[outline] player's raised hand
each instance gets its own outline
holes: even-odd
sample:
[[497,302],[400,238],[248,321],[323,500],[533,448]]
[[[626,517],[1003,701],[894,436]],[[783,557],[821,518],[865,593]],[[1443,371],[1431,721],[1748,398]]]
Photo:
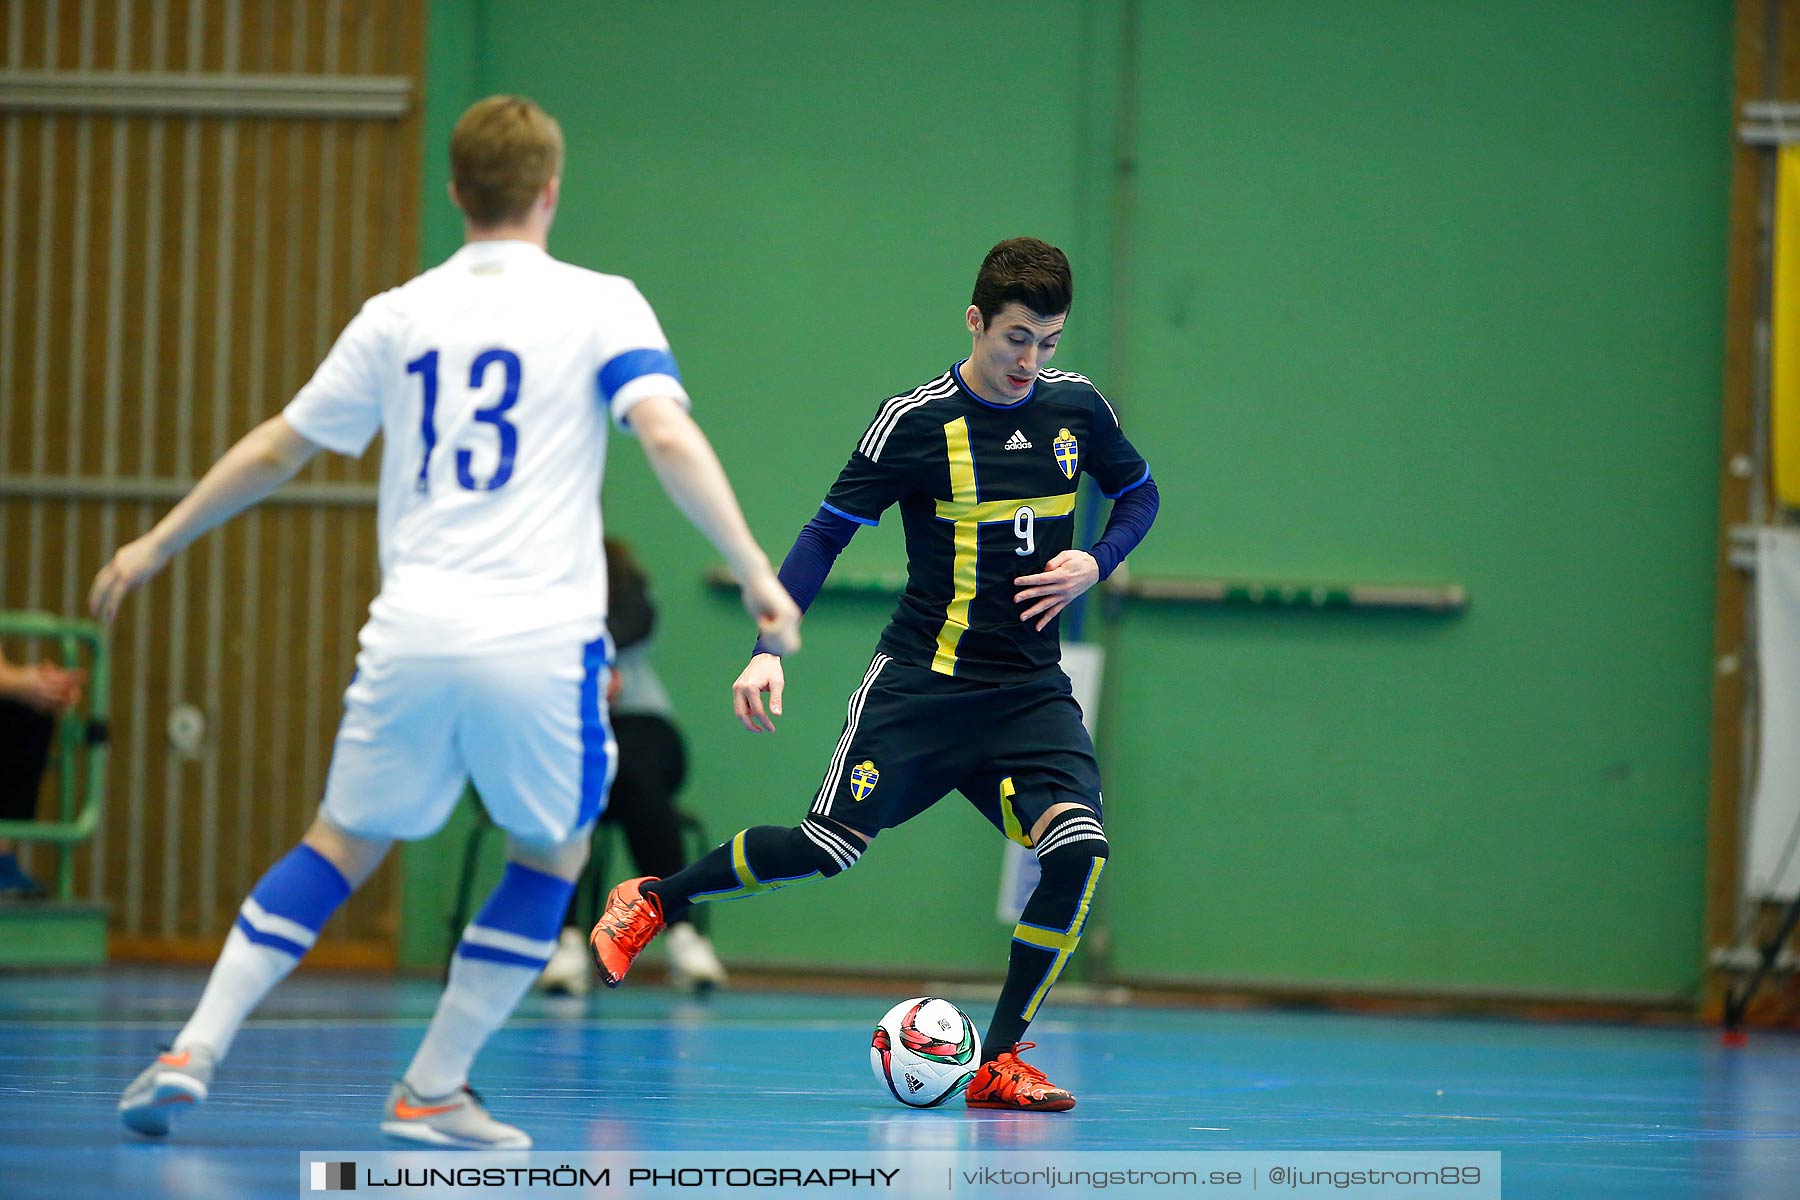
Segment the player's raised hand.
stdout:
[[[784,685],[784,672],[781,657],[770,653],[759,653],[754,656],[733,685],[734,712],[745,728],[754,733],[776,731],[770,716],[782,715],[782,696]],[[769,714],[764,712],[762,696],[766,692],[769,696]]]
[[1084,551],[1071,549],[1060,552],[1048,562],[1043,573],[1015,577],[1015,584],[1022,589],[1015,594],[1015,601],[1022,605],[1034,600],[1021,614],[1020,621],[1029,622],[1038,617],[1035,628],[1041,631],[1074,599],[1093,586],[1099,579],[1098,565],[1092,555]]
[[160,540],[152,534],[137,539],[118,549],[112,559],[97,575],[91,588],[88,603],[90,614],[108,623],[115,618],[126,594],[146,582],[162,569],[169,557]]
[[742,599],[745,609],[756,623],[761,644],[776,656],[797,653],[801,644],[799,625],[802,615],[801,610],[773,573],[765,568],[742,587]]

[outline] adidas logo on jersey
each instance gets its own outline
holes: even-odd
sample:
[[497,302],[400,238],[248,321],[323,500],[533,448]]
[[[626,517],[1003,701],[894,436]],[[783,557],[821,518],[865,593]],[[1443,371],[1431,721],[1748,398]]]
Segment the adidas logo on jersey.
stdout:
[[1002,449],[1009,451],[1016,450],[1026,450],[1034,448],[1032,442],[1026,438],[1022,431],[1015,430]]

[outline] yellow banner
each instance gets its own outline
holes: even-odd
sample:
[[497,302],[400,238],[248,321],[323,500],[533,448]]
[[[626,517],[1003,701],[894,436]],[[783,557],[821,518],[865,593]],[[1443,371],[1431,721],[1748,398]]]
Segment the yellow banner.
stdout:
[[1800,508],[1800,146],[1786,146],[1780,150],[1774,245],[1774,264],[1771,365],[1772,450],[1775,488],[1780,504]]

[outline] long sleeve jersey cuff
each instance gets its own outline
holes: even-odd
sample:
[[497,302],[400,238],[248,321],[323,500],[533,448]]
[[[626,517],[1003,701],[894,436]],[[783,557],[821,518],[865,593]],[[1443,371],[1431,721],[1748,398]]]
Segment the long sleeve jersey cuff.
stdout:
[[[778,579],[802,611],[806,611],[816,597],[838,556],[849,543],[859,526],[856,522],[822,508],[818,514],[803,527],[778,571]],[[753,654],[771,653],[758,638]]]
[[1146,479],[1143,483],[1117,499],[1114,503],[1103,535],[1090,550],[1098,566],[1100,580],[1106,580],[1125,558],[1142,540],[1153,524],[1160,502],[1159,491],[1153,479]]

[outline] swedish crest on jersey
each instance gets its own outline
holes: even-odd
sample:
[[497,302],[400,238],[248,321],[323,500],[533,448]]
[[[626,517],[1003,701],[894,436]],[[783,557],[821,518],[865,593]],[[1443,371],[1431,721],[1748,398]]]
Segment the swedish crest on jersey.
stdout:
[[1066,478],[1073,479],[1077,470],[1079,459],[1078,442],[1067,427],[1060,429],[1053,443],[1053,450],[1058,467]]
[[860,802],[868,797],[878,784],[880,773],[871,760],[865,760],[851,769],[850,776],[850,785],[855,800]]

